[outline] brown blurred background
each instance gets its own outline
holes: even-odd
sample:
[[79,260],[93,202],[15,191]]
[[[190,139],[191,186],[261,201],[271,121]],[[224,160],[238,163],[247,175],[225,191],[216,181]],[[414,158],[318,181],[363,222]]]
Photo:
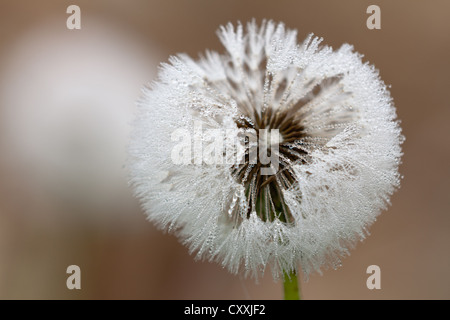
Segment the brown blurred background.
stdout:
[[[288,27],[299,29],[299,42],[310,32],[323,37],[326,43],[336,48],[346,42],[350,43],[380,70],[381,76],[391,89],[406,138],[402,168],[404,178],[401,189],[392,197],[392,205],[370,229],[372,234],[345,258],[341,268],[314,275],[301,285],[305,299],[450,299],[450,181],[449,106],[450,42],[450,2],[443,0],[430,2],[405,0],[389,1],[285,1],[228,0],[168,1],[23,1],[1,0],[0,5],[0,299],[282,299],[281,283],[275,283],[269,274],[258,283],[231,275],[217,264],[195,262],[175,237],[158,231],[148,222],[128,189],[124,164],[126,142],[135,102],[143,85],[154,78],[159,61],[166,61],[169,55],[182,52],[195,56],[206,49],[223,50],[215,33],[219,26],[228,22],[268,19],[285,22]],[[80,265],[82,290],[69,291],[66,287],[66,267],[73,264]],[[66,8],[72,4],[80,5],[82,30],[69,31],[66,27]],[[366,268],[373,263],[381,267],[381,290],[368,290]],[[381,30],[368,30],[366,9],[372,3],[381,7]]]

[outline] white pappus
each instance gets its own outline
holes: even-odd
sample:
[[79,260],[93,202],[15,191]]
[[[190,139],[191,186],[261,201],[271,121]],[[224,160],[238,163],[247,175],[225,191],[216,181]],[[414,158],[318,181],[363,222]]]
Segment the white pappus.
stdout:
[[[269,268],[276,280],[286,272],[302,270],[306,276],[325,267],[337,267],[350,248],[367,235],[367,229],[387,206],[391,195],[400,185],[399,166],[402,154],[401,145],[404,140],[390,94],[375,68],[367,63],[346,43],[336,50],[321,44],[322,39],[310,35],[299,45],[296,39],[297,33],[271,21],[265,21],[259,26],[253,21],[244,26],[229,24],[219,30],[218,35],[226,50],[223,54],[209,51],[197,61],[183,54],[170,58],[169,63],[161,66],[158,79],[146,89],[140,103],[129,150],[129,163],[131,184],[150,220],[162,229],[174,232],[197,258],[216,261],[233,273],[240,273],[257,278]],[[213,164],[198,159],[198,154],[188,152],[188,161],[174,164],[173,151],[181,141],[173,138],[173,133],[182,128],[185,136],[199,136],[198,123],[205,130],[212,129],[228,133],[223,145],[227,160]],[[278,130],[276,154],[278,161],[274,175],[263,175],[261,170],[274,164],[250,163],[247,150],[243,161],[229,162],[248,143],[250,134],[258,136],[261,129]],[[228,141],[238,141],[237,147]]]

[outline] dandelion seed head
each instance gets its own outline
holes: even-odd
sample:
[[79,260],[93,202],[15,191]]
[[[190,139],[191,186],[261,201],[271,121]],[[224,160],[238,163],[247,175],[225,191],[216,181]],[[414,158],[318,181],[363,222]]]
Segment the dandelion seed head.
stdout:
[[[178,55],[162,65],[158,80],[145,90],[140,103],[130,150],[131,182],[150,220],[163,229],[175,232],[197,258],[216,261],[233,273],[240,273],[257,278],[269,268],[275,279],[281,278],[283,272],[301,269],[305,275],[324,268],[340,266],[340,257],[348,255],[350,249],[367,235],[367,229],[389,203],[389,199],[400,183],[399,166],[403,139],[390,94],[375,68],[361,61],[362,57],[346,44],[336,50],[322,44],[322,39],[309,35],[301,44],[297,43],[297,32],[286,28],[282,23],[264,22],[259,26],[253,21],[244,26],[229,24],[219,29],[218,35],[225,48],[224,54],[208,51],[197,61],[185,55]],[[228,136],[221,143],[220,161],[213,161],[217,155],[206,154],[204,146],[213,136],[205,137],[201,130],[215,130]],[[192,151],[184,163],[174,163],[173,155],[183,136],[198,137],[199,143],[188,144],[184,150]],[[277,164],[264,162],[260,154],[251,159],[251,148],[268,150],[277,160]],[[174,133],[183,128],[183,132],[174,139]],[[265,174],[266,170],[272,170],[274,174]]]

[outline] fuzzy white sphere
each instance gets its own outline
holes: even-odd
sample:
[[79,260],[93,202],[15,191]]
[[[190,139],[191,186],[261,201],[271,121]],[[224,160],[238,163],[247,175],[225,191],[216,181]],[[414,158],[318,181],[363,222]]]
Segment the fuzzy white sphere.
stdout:
[[[301,44],[297,44],[296,31],[286,29],[282,23],[264,22],[259,27],[253,21],[245,28],[240,24],[235,28],[230,24],[220,29],[218,34],[226,50],[224,54],[209,51],[197,61],[185,55],[178,55],[162,66],[158,80],[145,90],[140,104],[130,148],[131,181],[150,220],[163,229],[175,232],[198,258],[217,261],[232,272],[258,277],[269,267],[277,280],[285,272],[301,270],[307,275],[324,267],[336,267],[352,246],[367,235],[367,229],[387,205],[390,197],[400,183],[399,166],[403,139],[390,94],[373,66],[361,61],[361,55],[354,52],[352,46],[346,44],[337,50],[320,44],[322,40],[311,35]],[[272,152],[279,159],[273,175],[264,175],[262,170],[271,166],[239,160],[251,134],[260,135],[261,129],[277,130],[277,150]],[[210,162],[204,146],[209,140],[201,133],[206,130],[226,134],[228,138],[224,143],[224,161]],[[200,135],[200,146],[194,142],[185,144],[184,161],[174,161],[183,136],[193,138]],[[270,146],[270,142],[257,139],[257,144]]]

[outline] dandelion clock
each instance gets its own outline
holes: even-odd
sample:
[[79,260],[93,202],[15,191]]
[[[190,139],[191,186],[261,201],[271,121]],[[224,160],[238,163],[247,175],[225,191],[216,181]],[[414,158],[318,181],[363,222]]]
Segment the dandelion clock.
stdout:
[[223,27],[217,33],[226,50],[223,54],[207,51],[198,61],[184,55],[171,57],[168,64],[163,64],[157,80],[145,89],[140,102],[130,146],[129,167],[133,188],[150,220],[163,230],[174,232],[197,258],[217,262],[232,273],[257,278],[270,271],[275,280],[284,279],[285,298],[298,298],[296,275],[301,271],[306,277],[313,272],[340,265],[340,260],[356,243],[367,235],[367,229],[389,203],[389,199],[400,183],[399,166],[403,139],[390,94],[374,67],[362,61],[351,45],[345,44],[336,51],[322,43],[322,39],[310,35],[298,44],[296,31],[270,21],[258,25],[254,22]]

